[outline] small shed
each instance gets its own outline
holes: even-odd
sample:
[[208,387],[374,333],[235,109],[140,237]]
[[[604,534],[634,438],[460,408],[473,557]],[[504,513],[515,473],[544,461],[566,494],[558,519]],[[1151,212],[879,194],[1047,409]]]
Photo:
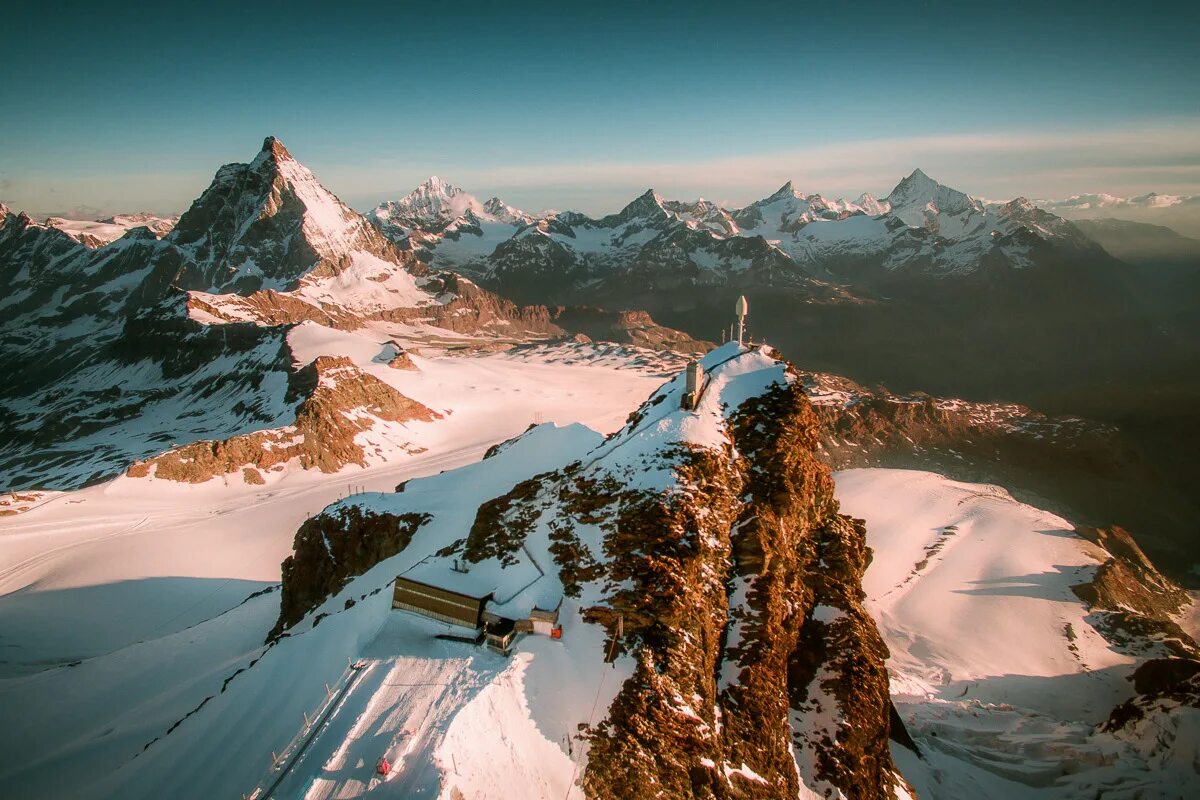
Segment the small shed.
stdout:
[[405,610],[444,622],[474,629],[479,628],[484,607],[490,596],[477,597],[438,587],[400,576],[396,580],[392,608]]
[[488,648],[495,652],[504,655],[508,655],[517,634],[516,623],[513,619],[501,617],[493,621],[489,621],[486,626],[486,640]]
[[558,621],[561,602],[553,610],[547,610],[535,607],[529,612],[529,620],[532,626],[532,632],[543,635],[552,636]]

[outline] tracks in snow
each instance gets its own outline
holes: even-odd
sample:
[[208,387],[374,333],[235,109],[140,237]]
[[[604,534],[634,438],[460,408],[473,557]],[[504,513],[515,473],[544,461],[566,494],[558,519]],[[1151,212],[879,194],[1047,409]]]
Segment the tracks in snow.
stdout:
[[37,554],[0,571],[0,586],[21,573],[51,561],[59,554],[80,547],[118,538],[135,533],[149,521],[150,517],[146,516],[126,528],[99,536],[73,542],[49,549]]

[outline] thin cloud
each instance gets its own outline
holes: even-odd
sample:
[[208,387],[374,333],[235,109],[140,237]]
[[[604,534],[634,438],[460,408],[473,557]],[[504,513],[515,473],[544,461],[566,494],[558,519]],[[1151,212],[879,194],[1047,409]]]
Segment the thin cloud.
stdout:
[[[863,190],[885,195],[900,178],[919,167],[939,180],[973,194],[992,196],[1054,196],[1101,188],[1114,193],[1147,191],[1157,188],[1147,182],[1169,179],[1176,191],[1185,185],[1200,193],[1200,120],[1190,118],[1120,128],[1005,132],[884,138],[816,145],[758,154],[665,162],[577,160],[454,170],[453,165],[438,164],[437,171],[468,190],[518,199],[531,198],[531,205],[564,205],[563,194],[586,203],[585,211],[604,211],[620,205],[650,186],[671,197],[723,197],[736,205],[751,202],[790,179],[802,190],[857,197]],[[379,172],[369,174],[375,185],[367,189],[368,170],[339,173],[353,196],[380,195]],[[414,170],[390,170],[389,182],[410,187],[422,179]]]

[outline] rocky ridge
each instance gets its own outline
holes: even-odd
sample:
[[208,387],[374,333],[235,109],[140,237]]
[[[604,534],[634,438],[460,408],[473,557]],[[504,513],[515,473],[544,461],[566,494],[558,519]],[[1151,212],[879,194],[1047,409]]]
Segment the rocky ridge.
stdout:
[[1135,449],[1115,426],[1074,416],[1047,415],[1016,403],[980,403],[919,393],[898,394],[881,387],[872,390],[844,377],[805,371],[801,376],[806,391],[822,421],[821,458],[835,469],[874,467],[928,469],[963,481],[997,483],[1044,508],[1053,508],[1074,519],[1100,525],[1116,520],[1141,532],[1139,538],[1161,564],[1177,561],[1177,546],[1157,531],[1174,520],[1167,509],[1172,496],[1160,470]]
[[[861,524],[838,514],[829,469],[817,459],[818,419],[791,369],[765,351],[728,345],[705,356],[709,383],[695,413],[681,409],[682,375],[666,383],[615,433],[578,460],[518,481],[509,491],[480,504],[466,537],[438,544],[429,558],[466,560],[473,572],[490,573],[518,563],[530,547],[538,560],[553,564],[565,596],[578,599],[583,622],[605,630],[607,657],[621,662],[629,674],[604,718],[580,732],[590,750],[581,783],[590,797],[632,797],[652,785],[665,797],[795,797],[802,789],[864,797],[893,797],[903,789],[887,748],[891,712],[884,661],[888,652],[862,604],[861,576],[870,558]],[[323,575],[346,567],[330,553],[353,540],[355,553],[392,552],[395,543],[414,539],[407,526],[427,525],[420,497],[403,488],[394,498],[344,502],[302,526],[284,573],[285,606],[277,631],[288,631],[332,596]],[[519,447],[497,448],[479,467],[503,461]],[[372,570],[377,562],[355,556],[350,573]]]
[[[134,464],[125,471],[129,477],[146,477],[200,484],[215,477],[240,471],[245,483],[263,484],[262,471],[280,471],[295,458],[301,468],[333,473],[350,464],[366,467],[371,456],[358,435],[387,423],[430,422],[443,416],[361,370],[347,357],[321,356],[300,372],[300,380],[314,385],[311,391],[295,411],[295,422],[285,427],[246,434],[221,441],[198,441]],[[420,452],[423,448],[403,445],[405,452]]]
[[1071,588],[1092,612],[1093,624],[1116,649],[1145,658],[1130,676],[1135,695],[1115,708],[1100,728],[1135,747],[1152,767],[1175,757],[1174,753],[1196,752],[1192,731],[1200,719],[1200,646],[1178,623],[1184,613],[1191,610],[1193,598],[1156,568],[1128,532],[1117,526],[1101,528],[1080,525],[1075,533],[1102,549],[1106,557],[1090,580]]

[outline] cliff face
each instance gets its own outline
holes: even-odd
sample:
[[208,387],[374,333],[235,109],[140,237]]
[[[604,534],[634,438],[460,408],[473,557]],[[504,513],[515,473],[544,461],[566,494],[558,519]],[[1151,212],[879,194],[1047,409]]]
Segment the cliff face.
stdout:
[[[851,797],[890,797],[897,781],[888,746],[890,700],[885,664],[887,649],[862,605],[861,578],[870,560],[862,524],[838,514],[830,471],[815,457],[819,422],[797,384],[782,384],[742,405],[731,420],[733,463],[705,450],[679,452],[676,467],[685,490],[671,502],[635,493],[621,498],[616,533],[625,546],[613,576],[633,584],[592,615],[611,629],[616,615],[624,618],[622,646],[635,652],[639,666],[612,706],[610,717],[590,732],[591,752],[583,784],[591,797],[636,797],[636,787],[657,786],[669,797],[797,797],[801,783],[818,794],[840,791]],[[717,768],[704,769],[705,757]]]
[[1071,587],[1077,596],[1088,605],[1093,623],[1115,650],[1146,658],[1130,676],[1135,695],[1114,708],[1100,728],[1133,746],[1153,769],[1172,762],[1177,765],[1190,761],[1194,770],[1200,751],[1193,733],[1200,721],[1200,646],[1176,621],[1193,603],[1188,594],[1158,570],[1128,532],[1116,526],[1104,528],[1078,526],[1075,533],[1103,549],[1108,555],[1088,582]]
[[419,514],[364,514],[357,508],[350,506],[309,519],[296,534],[294,553],[282,563],[281,614],[271,636],[276,635],[297,622],[326,598],[336,593],[351,579],[383,560],[395,555],[409,545],[418,528],[428,520],[428,516]]
[[[795,797],[805,792],[861,798],[893,797],[902,785],[888,751],[891,712],[885,663],[887,649],[863,605],[862,577],[870,559],[862,523],[839,514],[830,469],[817,456],[820,422],[791,368],[761,351],[728,345],[706,356],[707,386],[695,411],[681,410],[682,375],[662,386],[617,432],[576,460],[536,474],[509,474],[510,489],[479,503],[470,528],[413,542],[405,560],[466,562],[472,575],[501,572],[529,558],[550,568],[544,575],[579,605],[580,622],[604,630],[603,659],[619,662],[623,682],[610,705],[577,725],[588,759],[578,778],[589,798],[643,798],[651,786],[659,798]],[[295,555],[284,565],[284,609],[278,631],[294,625],[306,609],[316,608],[339,585],[324,576],[363,573],[375,563],[368,557],[343,560],[328,543],[348,536],[359,553],[391,552],[406,537],[396,534],[398,513],[421,513],[422,492],[395,497],[321,515],[298,532]],[[479,469],[509,469],[500,464],[522,448],[510,445],[496,449]],[[465,494],[471,481],[453,485]]]
[[1072,587],[1073,591],[1091,610],[1095,626],[1115,648],[1138,655],[1170,656],[1188,659],[1200,659],[1200,647],[1179,625],[1175,619],[1192,604],[1187,593],[1157,570],[1128,532],[1117,526],[1102,528],[1078,526],[1075,533],[1103,549],[1108,556],[1096,570],[1090,581]]

